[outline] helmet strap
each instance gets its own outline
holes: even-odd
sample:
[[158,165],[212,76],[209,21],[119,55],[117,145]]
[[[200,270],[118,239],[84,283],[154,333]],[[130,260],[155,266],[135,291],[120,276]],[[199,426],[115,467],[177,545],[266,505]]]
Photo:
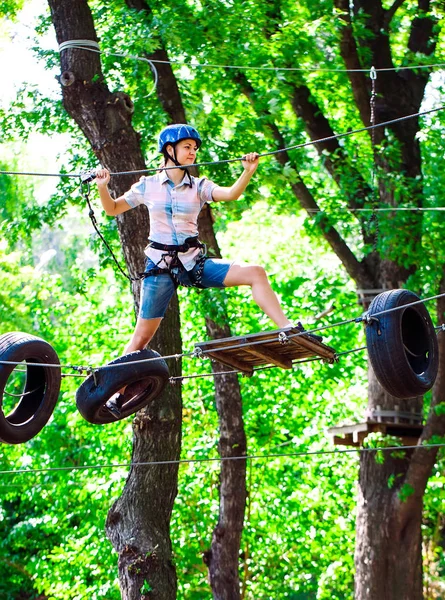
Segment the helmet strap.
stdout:
[[187,167],[180,165],[180,164],[177,159],[176,150],[176,143],[171,143],[168,145],[172,145],[173,151],[174,156],[172,157],[165,148],[163,152],[166,160],[171,160],[174,164],[182,170],[185,171],[185,175],[187,175],[189,180],[188,186],[192,187],[192,183],[191,176]]

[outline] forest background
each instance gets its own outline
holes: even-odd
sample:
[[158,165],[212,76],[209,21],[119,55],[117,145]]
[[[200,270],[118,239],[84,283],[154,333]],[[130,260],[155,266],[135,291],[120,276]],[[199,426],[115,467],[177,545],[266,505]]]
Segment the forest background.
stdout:
[[[212,161],[241,156],[243,152],[276,150],[276,140],[270,134],[270,122],[277,123],[288,146],[310,139],[304,120],[295,113],[290,85],[306,83],[336,132],[363,127],[339,50],[343,24],[337,2],[268,3],[250,2],[134,3],[89,1],[102,50],[143,57],[155,51],[161,38],[170,55],[188,119],[205,139],[198,161]],[[362,421],[367,405],[367,363],[364,351],[343,356],[337,364],[308,363],[288,372],[273,368],[240,380],[248,454],[247,466],[247,502],[240,551],[240,594],[242,598],[353,599],[358,453],[335,453],[326,428],[344,421]],[[103,427],[87,424],[75,409],[75,392],[80,379],[66,376],[53,418],[38,437],[22,446],[1,446],[0,515],[0,597],[7,599],[119,599],[117,555],[104,532],[108,510],[124,488],[132,453],[132,419]],[[134,325],[133,295],[90,226],[84,200],[74,182],[60,177],[54,190],[45,178],[0,176],[0,332],[25,331],[42,337],[55,347],[63,364],[100,365],[120,355]],[[312,327],[336,323],[362,314],[355,283],[320,232],[326,213],[360,261],[373,251],[370,235],[363,245],[363,228],[345,200],[357,193],[357,182],[344,170],[340,186],[331,176],[328,155],[311,147],[293,152],[283,164],[273,158],[262,159],[254,181],[240,202],[213,207],[214,228],[224,257],[263,264],[290,317]],[[205,557],[218,516],[219,484],[218,441],[218,418],[212,377],[185,379],[182,385],[182,459],[195,461],[180,464],[177,494],[170,527],[179,598],[203,599],[212,597]],[[59,82],[39,76],[38,83],[27,80],[25,72],[18,90],[2,92],[0,161],[3,170],[73,172],[98,164],[84,137],[62,107]],[[100,57],[109,89],[126,91],[134,104],[132,119],[147,163],[157,164],[156,135],[169,120],[154,88],[153,74],[147,63],[105,53]],[[179,293],[182,347],[185,352],[206,337],[205,316],[225,304],[234,336],[272,328],[242,288],[218,294],[181,289]],[[444,597],[444,466],[439,457],[429,478],[423,501],[423,596],[428,599]],[[421,146],[424,206],[444,206],[443,112],[424,118],[417,138]],[[424,296],[437,292],[444,262],[441,212],[424,213],[421,225],[422,255],[405,285]],[[405,51],[419,2],[392,2],[391,49],[398,64],[427,64],[428,53]],[[61,73],[50,10],[42,4],[30,42],[39,61],[54,78]],[[379,216],[379,250],[411,260],[403,231],[412,232],[410,219]],[[341,147],[370,187],[373,180],[374,158],[370,136],[365,133],[345,138]],[[402,206],[407,182],[397,168],[401,153],[395,136],[385,140],[385,166],[379,174]],[[340,352],[364,346],[364,331],[358,324],[327,329],[323,340]],[[29,2],[2,2],[2,37],[8,37],[30,8]],[[298,72],[199,68],[200,63],[251,66],[326,66],[339,70]],[[443,73],[431,68],[422,109],[438,106],[443,102]],[[322,204],[324,213],[303,211],[292,190],[302,180]],[[239,174],[240,165],[219,164],[201,171],[223,185]],[[444,50],[440,3],[427,3],[436,20],[434,62],[441,63]],[[121,252],[116,221],[101,216],[99,225],[117,253]],[[182,375],[209,374],[209,361],[182,360]],[[356,34],[370,39],[365,12],[354,14]],[[36,135],[52,144],[48,159],[32,144]],[[139,5],[147,4],[152,12],[149,26]],[[373,227],[371,210],[365,214],[365,227]],[[245,73],[255,93],[246,91]],[[7,474],[22,468],[29,473]],[[366,206],[373,208],[373,193]]]

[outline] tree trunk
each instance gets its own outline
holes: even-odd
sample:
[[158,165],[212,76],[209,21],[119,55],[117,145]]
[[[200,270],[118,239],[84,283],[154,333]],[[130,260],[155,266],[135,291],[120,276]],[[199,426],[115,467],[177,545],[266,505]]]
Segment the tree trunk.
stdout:
[[[247,492],[246,487],[246,461],[241,459],[232,460],[236,457],[244,457],[247,453],[247,442],[244,428],[242,400],[238,377],[236,374],[217,375],[229,369],[220,363],[212,361],[212,369],[215,374],[215,400],[219,419],[220,433],[218,448],[222,460],[220,475],[219,520],[213,532],[211,547],[203,558],[208,567],[210,582],[215,600],[240,600],[239,559],[241,538],[243,529]],[[220,252],[214,232],[210,210],[207,206],[200,214],[200,236],[215,255],[220,256]],[[206,318],[206,327],[209,336],[212,340],[231,336],[229,325]],[[229,319],[224,311],[224,319]]]
[[[445,335],[441,332],[438,336],[440,362],[429,415],[417,448],[406,452],[403,459],[396,458],[388,452],[384,453],[385,460],[383,464],[377,464],[374,453],[362,453],[360,460],[360,468],[357,525],[355,600],[421,600],[423,596],[422,575],[422,542],[421,529],[424,492],[437,457],[438,448],[422,448],[423,444],[431,443],[432,436],[443,436],[445,432],[445,415],[436,415],[435,408],[445,398]],[[416,411],[421,409],[421,399],[415,398],[403,401],[386,396],[372,374],[370,379],[369,402],[391,408],[397,403],[402,411],[414,407]],[[437,304],[437,320],[443,324],[445,316],[445,298],[439,298]],[[438,294],[445,294],[445,267]],[[392,488],[388,487],[389,478],[395,476],[395,482]]]
[[[123,600],[140,600],[146,591],[152,599],[172,600],[176,599],[176,572],[172,562],[169,523],[174,499],[177,492],[177,465],[132,466],[122,495],[109,512],[106,527],[107,534],[119,555],[119,574]],[[139,141],[140,137],[130,124],[134,105],[126,94],[110,92],[105,84],[98,54],[78,49],[68,49],[61,53],[63,103],[67,111],[83,131],[100,162],[112,171],[127,171],[145,168]],[[162,396],[137,415],[133,424],[133,463],[179,460],[181,439],[181,386],[168,386]],[[85,0],[48,0],[59,44],[68,40],[82,39],[97,40],[89,7]],[[148,213],[143,206],[119,216],[117,220],[118,228],[126,263],[131,274],[135,275],[143,270],[144,262],[143,250],[149,233]],[[178,305],[176,294],[152,345],[162,354],[173,354],[181,351]],[[112,177],[110,188],[115,195],[121,195],[137,178],[133,176]],[[139,300],[139,283],[133,286],[134,303],[137,310]],[[180,364],[174,363],[172,375],[180,375]]]
[[[422,579],[422,543],[421,530],[423,494],[434,464],[436,453],[419,449],[404,452],[404,458],[389,452],[383,453],[384,463],[376,462],[375,453],[362,453],[360,460],[359,489],[357,523],[355,598],[359,600],[419,600],[423,598]],[[368,35],[366,39],[355,40],[351,20],[350,5],[344,0],[335,0],[335,5],[343,10],[345,25],[342,29],[342,55],[348,68],[352,68],[359,63],[357,47],[362,44],[368,48],[373,66],[380,68],[393,67],[389,37],[390,22],[401,2],[394,2],[390,9],[384,9],[380,0],[356,0],[353,4],[354,12],[366,14]],[[377,121],[383,121],[419,112],[428,76],[426,69],[418,72],[389,71],[378,73],[376,115]],[[414,213],[406,224],[398,229],[399,243],[407,248],[404,264],[385,253],[375,273],[381,288],[401,287],[415,270],[421,251],[421,220]],[[419,124],[417,119],[411,119],[404,125],[397,125],[391,128],[400,145],[400,173],[405,177],[406,189],[404,200],[421,207],[423,200],[421,158],[417,136]],[[368,399],[368,409],[381,408],[422,411],[422,398],[403,400],[393,398],[383,391],[370,369]],[[425,14],[420,25],[414,17],[408,44],[409,50],[429,54],[433,52],[435,44],[432,27],[433,19]],[[366,100],[369,95],[369,82],[358,73],[349,73],[352,89],[365,124],[368,120]],[[389,176],[379,181],[380,199],[397,206]],[[445,431],[433,409],[418,446],[428,440],[429,429]],[[390,174],[395,165],[389,165],[384,156],[377,152],[376,160],[381,170]],[[384,141],[386,133],[382,127],[375,136],[377,144]],[[420,26],[430,42],[424,45],[424,36],[417,35]],[[418,6],[426,13],[429,9],[429,0]],[[438,381],[435,394],[444,384]],[[442,370],[445,356],[441,353]]]
[[[420,600],[422,596],[422,540],[421,536],[422,502],[420,497],[416,506],[412,508],[409,520],[405,521],[400,518],[399,504],[399,494],[403,494],[407,473],[414,450],[406,450],[403,458],[398,458],[398,454],[385,451],[379,453],[365,452],[361,454],[358,493],[355,562],[356,567],[355,590],[355,600]],[[385,410],[393,410],[398,406],[400,411],[422,411],[422,398],[402,400],[391,397],[380,387],[370,367],[369,372],[368,409],[378,406]]]

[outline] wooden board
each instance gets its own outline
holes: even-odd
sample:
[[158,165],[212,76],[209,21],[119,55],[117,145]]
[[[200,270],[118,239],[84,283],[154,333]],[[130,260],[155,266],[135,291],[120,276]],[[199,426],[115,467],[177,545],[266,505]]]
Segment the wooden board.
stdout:
[[416,424],[387,422],[368,421],[360,423],[332,427],[328,429],[328,433],[333,436],[333,441],[335,445],[355,446],[361,446],[364,440],[370,433],[377,432],[401,438],[402,444],[407,446],[416,445],[423,430],[423,424]]
[[285,369],[291,369],[294,361],[298,361],[307,358],[320,357],[325,361],[331,363],[336,360],[336,350],[324,344],[311,334],[302,333],[298,327],[287,327],[287,328],[252,334],[196,343],[194,349],[200,349],[204,355],[228,366],[250,375],[256,366],[273,365]]

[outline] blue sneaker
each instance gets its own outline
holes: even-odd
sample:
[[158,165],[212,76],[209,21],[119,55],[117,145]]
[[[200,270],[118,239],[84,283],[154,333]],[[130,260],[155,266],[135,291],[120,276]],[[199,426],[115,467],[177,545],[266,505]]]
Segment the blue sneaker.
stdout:
[[106,407],[113,416],[118,420],[121,416],[121,410],[124,400],[124,396],[120,393],[115,393],[105,404]]

